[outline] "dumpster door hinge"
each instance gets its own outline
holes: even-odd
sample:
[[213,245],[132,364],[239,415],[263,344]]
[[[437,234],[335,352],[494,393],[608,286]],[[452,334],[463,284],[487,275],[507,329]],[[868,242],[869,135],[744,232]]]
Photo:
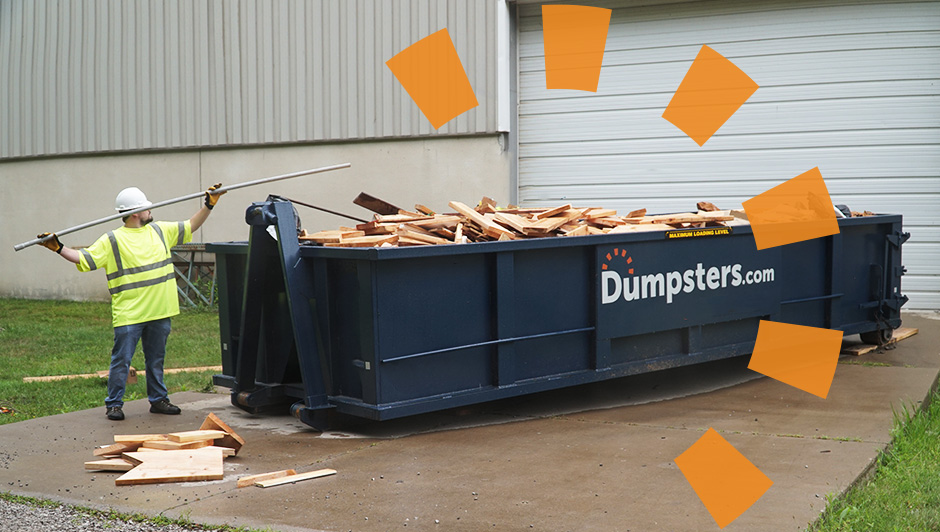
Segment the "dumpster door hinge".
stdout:
[[899,230],[891,234],[886,236],[888,242],[892,244],[895,248],[900,248],[903,243],[910,239],[911,235],[909,232],[903,232]]

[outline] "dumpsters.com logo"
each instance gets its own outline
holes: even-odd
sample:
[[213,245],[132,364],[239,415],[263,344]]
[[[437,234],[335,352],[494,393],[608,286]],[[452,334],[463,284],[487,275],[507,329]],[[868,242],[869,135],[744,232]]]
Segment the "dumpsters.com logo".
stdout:
[[[700,262],[694,268],[665,272],[642,274],[634,274],[633,258],[626,255],[626,250],[617,249],[606,255],[606,260],[601,267],[601,304],[610,304],[622,299],[628,302],[665,296],[667,304],[671,304],[676,296],[683,293],[689,294],[698,291],[708,291],[773,282],[775,281],[775,270],[771,268],[758,269],[745,271],[743,265],[739,263],[707,266]],[[626,276],[612,269],[614,265],[613,261],[623,262],[630,266]]]

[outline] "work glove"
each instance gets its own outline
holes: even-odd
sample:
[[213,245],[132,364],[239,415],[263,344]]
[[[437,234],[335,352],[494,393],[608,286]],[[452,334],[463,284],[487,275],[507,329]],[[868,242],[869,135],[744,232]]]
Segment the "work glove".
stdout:
[[218,193],[213,192],[221,187],[222,183],[218,183],[208,188],[205,194],[205,205],[209,210],[213,209],[218,200],[220,196],[226,193],[227,191],[218,192]]
[[41,239],[51,235],[51,238],[39,243],[43,246],[57,253],[61,254],[62,250],[64,246],[63,245],[55,234],[47,232],[40,234],[36,237]]

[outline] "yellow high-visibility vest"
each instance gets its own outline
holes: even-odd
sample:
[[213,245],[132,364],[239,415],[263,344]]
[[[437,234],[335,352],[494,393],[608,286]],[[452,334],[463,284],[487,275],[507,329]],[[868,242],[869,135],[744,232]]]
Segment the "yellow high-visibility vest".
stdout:
[[82,272],[104,269],[107,275],[108,286],[112,299],[112,317],[113,327],[134,324],[174,316],[179,313],[177,290],[170,249],[174,246],[190,242],[192,238],[190,221],[179,222],[153,222],[140,228],[121,227],[103,235],[93,244],[87,248],[79,250],[80,258],[77,268]]

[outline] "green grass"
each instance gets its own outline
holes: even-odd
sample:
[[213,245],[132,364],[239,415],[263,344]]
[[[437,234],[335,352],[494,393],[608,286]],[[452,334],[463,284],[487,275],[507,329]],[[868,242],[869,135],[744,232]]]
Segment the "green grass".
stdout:
[[0,492],[0,499],[13,503],[40,508],[67,508],[86,516],[111,522],[121,522],[148,523],[159,526],[167,526],[174,525],[191,530],[203,530],[215,532],[268,532],[274,529],[267,528],[259,530],[242,527],[235,527],[228,525],[202,525],[185,518],[172,518],[164,516],[153,517],[140,514],[129,514],[112,511],[102,511],[86,507],[65,505],[58,502]]
[[895,414],[895,426],[891,445],[879,455],[875,472],[841,497],[831,497],[826,511],[809,530],[816,532],[940,532],[940,391],[935,391],[927,408],[917,411],[906,407]]
[[[23,382],[23,377],[92,373],[108,369],[113,338],[109,303],[91,302],[44,301],[0,299],[0,406],[13,409],[13,413],[0,414],[0,424],[96,407],[104,408],[104,399],[107,395],[106,380],[98,378],[74,379],[49,382]],[[220,361],[218,318],[216,310],[203,308],[184,311],[172,319],[172,329],[167,346],[166,368],[218,365]],[[166,374],[165,381],[170,393],[182,391],[212,391],[211,372]],[[145,378],[140,378],[137,383],[127,386],[125,401],[146,398]],[[136,368],[144,369],[143,355],[139,347],[131,364]]]

